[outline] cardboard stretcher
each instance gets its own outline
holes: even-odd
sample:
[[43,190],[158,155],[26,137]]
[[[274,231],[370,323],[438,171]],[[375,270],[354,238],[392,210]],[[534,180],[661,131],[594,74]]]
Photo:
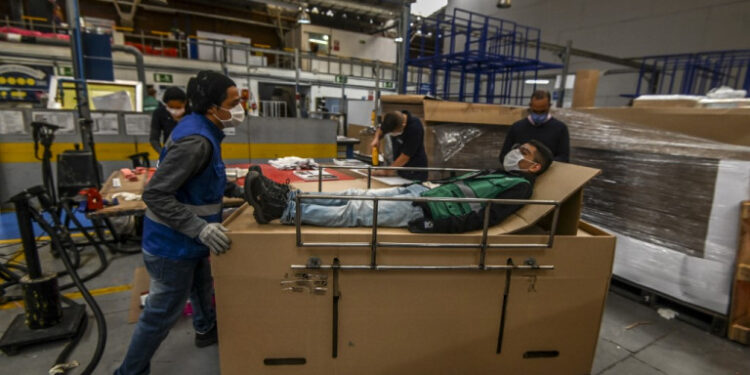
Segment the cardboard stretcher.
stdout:
[[[536,181],[533,199],[560,201],[558,223],[551,248],[523,248],[529,244],[546,244],[554,206],[527,205],[487,233],[489,244],[513,244],[510,248],[487,248],[484,268],[450,270],[450,266],[479,265],[482,231],[460,234],[413,234],[402,228],[378,228],[378,242],[467,243],[475,248],[377,248],[378,266],[436,266],[436,269],[373,270],[366,267],[373,260],[371,248],[323,247],[297,247],[296,228],[276,223],[261,225],[252,220],[252,207],[245,205],[225,221],[233,245],[228,253],[212,259],[218,315],[221,374],[589,374],[591,369],[614,258],[615,237],[579,220],[583,185],[599,172],[595,169],[556,163]],[[372,228],[327,228],[304,226],[302,235],[304,242],[371,242]],[[322,191],[333,192],[344,188],[365,186],[365,180],[325,182]],[[317,182],[296,185],[302,190],[317,191]],[[361,270],[344,269],[337,266],[366,265]],[[310,257],[317,257],[323,268],[318,269]]]

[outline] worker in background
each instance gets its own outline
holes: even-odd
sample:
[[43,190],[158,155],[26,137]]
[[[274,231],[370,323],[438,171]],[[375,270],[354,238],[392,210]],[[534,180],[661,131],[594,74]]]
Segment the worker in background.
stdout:
[[227,230],[220,224],[222,209],[222,196],[227,185],[225,170],[221,155],[221,142],[224,137],[223,128],[241,125],[245,114],[241,107],[239,90],[231,79],[219,73],[204,71],[197,75],[195,91],[191,100],[194,112],[184,118],[171,134],[161,153],[159,166],[141,196],[148,207],[145,215],[142,243],[144,262],[151,279],[149,294],[133,335],[125,358],[115,375],[149,374],[151,358],[180,315],[189,296],[194,314],[195,346],[203,347],[218,343],[215,312],[212,303],[213,288],[209,262],[209,254],[220,255],[229,249],[230,240],[226,234]]
[[[503,163],[503,170],[470,173],[450,180],[440,186],[430,189],[418,183],[400,187],[381,189],[352,189],[330,194],[348,196],[416,198],[420,197],[435,198],[529,199],[532,195],[535,177],[545,172],[552,163],[552,154],[541,142],[531,140],[510,151]],[[282,224],[293,225],[299,208],[301,223],[321,226],[338,227],[372,226],[374,203],[368,200],[326,199],[305,200],[297,208],[295,199],[300,190],[288,190],[284,185],[276,184],[262,176],[260,168],[249,170],[246,179],[246,199],[254,208],[254,217],[260,225],[279,218]],[[464,203],[395,201],[381,200],[378,206],[378,227],[408,227],[411,232],[422,233],[460,233],[483,228],[486,205],[475,205]],[[489,226],[497,225],[520,208],[523,204],[495,204],[490,206]]]
[[549,92],[544,90],[537,90],[532,95],[529,106],[529,115],[525,118],[513,124],[510,129],[506,137],[501,151],[499,157],[501,164],[505,157],[515,145],[521,144],[532,139],[540,141],[552,151],[555,161],[565,162],[569,162],[569,135],[567,126],[562,122],[552,117],[550,113],[551,101],[551,97]]
[[[428,162],[424,144],[424,129],[420,120],[412,115],[407,111],[395,111],[385,114],[381,126],[377,129],[370,146],[380,148],[380,142],[384,135],[390,134],[392,141],[394,160],[391,166],[396,167],[420,167],[427,168]],[[427,171],[411,171],[399,170],[397,174],[401,177],[410,180],[424,181],[428,179],[428,175]],[[385,176],[394,175],[394,171],[384,170],[373,171],[373,175]]]
[[153,85],[148,84],[147,87],[147,95],[143,99],[143,112],[151,112],[155,111],[158,107],[159,103],[158,99],[156,97],[157,92]]
[[177,87],[171,87],[163,94],[162,101],[158,107],[152,114],[149,142],[153,148],[157,153],[161,153],[162,145],[167,142],[169,136],[178,123],[186,114],[186,107],[187,97],[184,91]]

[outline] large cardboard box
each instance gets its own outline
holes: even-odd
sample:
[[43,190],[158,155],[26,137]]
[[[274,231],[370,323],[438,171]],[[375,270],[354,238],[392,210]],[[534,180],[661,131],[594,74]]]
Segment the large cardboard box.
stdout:
[[[291,265],[305,265],[312,256],[318,257],[325,266],[338,259],[342,265],[371,264],[370,248],[297,247],[294,227],[277,224],[259,225],[252,219],[252,207],[244,206],[225,222],[234,245],[225,255],[211,259],[216,290],[222,374],[576,374],[588,374],[591,370],[614,254],[614,237],[596,228],[579,221],[582,185],[599,171],[594,169],[557,163],[536,182],[534,198],[561,201],[560,222],[551,248],[523,248],[525,244],[545,243],[550,238],[544,233],[552,208],[528,205],[489,232],[489,243],[517,244],[517,247],[488,249],[486,265],[524,264],[532,258],[538,265],[553,265],[555,269],[478,270],[338,270],[335,283],[333,270],[308,270],[303,273],[327,276],[326,290],[317,293],[285,291],[281,282],[298,279]],[[479,260],[479,249],[382,248],[377,249],[378,265],[477,265]],[[378,241],[478,244],[482,233],[417,235],[400,228],[379,228]],[[305,226],[302,232],[303,241],[346,242],[371,241],[371,228],[324,228]],[[324,191],[333,191],[352,186],[364,186],[364,180],[324,183]],[[315,190],[316,184],[299,184],[303,190]],[[334,283],[340,295],[334,299]]]
[[572,104],[572,108],[587,107],[591,107],[595,106],[595,101],[598,84],[600,77],[600,70],[580,70],[576,72],[575,81]]
[[577,108],[578,111],[626,123],[638,124],[651,128],[680,133],[725,143],[737,145],[750,146],[750,108],[624,108]]
[[[383,112],[407,110],[422,121],[425,128],[425,147],[430,167],[458,167],[470,163],[472,168],[497,168],[499,164],[498,158],[501,147],[509,126],[526,116],[526,108],[487,104],[442,101],[419,95],[390,95],[381,97],[382,108]],[[492,158],[476,158],[474,150],[488,150],[494,150],[495,154]]]

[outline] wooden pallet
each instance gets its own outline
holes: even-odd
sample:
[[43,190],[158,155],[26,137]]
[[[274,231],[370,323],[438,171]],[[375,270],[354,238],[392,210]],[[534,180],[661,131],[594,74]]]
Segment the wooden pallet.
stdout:
[[621,296],[650,307],[655,310],[659,308],[668,308],[677,312],[677,319],[717,336],[726,337],[727,333],[728,317],[726,316],[672,297],[647,287],[632,282],[617,276],[613,275],[610,284],[610,292],[617,294]]
[[750,201],[745,201],[741,203],[740,230],[740,241],[736,261],[737,266],[733,286],[733,294],[731,303],[728,336],[731,340],[739,342],[746,345],[750,344]]

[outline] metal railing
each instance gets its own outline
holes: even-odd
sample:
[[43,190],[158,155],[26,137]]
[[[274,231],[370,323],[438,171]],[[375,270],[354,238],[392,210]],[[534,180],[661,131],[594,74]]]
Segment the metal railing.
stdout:
[[[561,202],[550,200],[463,198],[423,197],[389,197],[351,196],[331,194],[310,194],[300,193],[295,196],[295,214],[296,242],[298,247],[370,247],[370,265],[354,265],[346,266],[352,269],[388,270],[410,270],[414,269],[445,270],[492,270],[509,269],[509,265],[486,265],[485,261],[488,249],[498,248],[509,249],[535,249],[552,248],[557,227]],[[444,202],[476,204],[484,205],[484,213],[481,239],[480,243],[440,243],[410,242],[378,242],[378,209],[380,201],[413,202]],[[304,242],[302,236],[302,213],[300,207],[302,201],[320,199],[360,200],[373,202],[371,240],[367,242]],[[488,237],[491,208],[493,204],[506,205],[524,205],[529,204],[554,206],[552,222],[546,243],[490,243]],[[386,266],[377,264],[377,251],[378,247],[393,248],[425,248],[480,249],[478,264],[474,265],[442,266]],[[430,170],[470,172],[481,172],[476,170],[440,168],[369,167],[368,172],[368,189],[370,177],[371,170]],[[319,190],[322,183],[322,168],[359,169],[363,168],[343,166],[319,166]],[[533,264],[526,268],[533,269],[553,269],[555,266],[541,266]],[[293,265],[292,268],[307,268],[309,266]],[[511,268],[522,268],[519,264]]]
[[[296,69],[294,49],[289,48],[278,50],[244,43],[160,32],[150,35],[142,30],[138,32],[122,32],[125,43],[141,50],[145,55],[175,58],[190,58],[226,64],[269,67],[284,69]],[[299,51],[299,67],[301,71],[325,74],[342,75],[368,80],[393,81],[397,79],[397,68],[396,64],[360,59],[353,57],[343,57],[328,55],[321,55],[306,51]],[[33,31],[41,30],[58,34],[68,34],[68,29],[53,22],[46,22],[27,17],[26,21],[11,21],[7,15],[2,23],[6,26],[12,26]],[[212,51],[206,56],[195,56],[192,50],[197,53],[199,49]]]
[[272,117],[276,118],[281,117],[287,117],[287,103],[283,101],[276,101],[271,100],[267,101],[260,101],[261,107],[260,115],[263,117]]

